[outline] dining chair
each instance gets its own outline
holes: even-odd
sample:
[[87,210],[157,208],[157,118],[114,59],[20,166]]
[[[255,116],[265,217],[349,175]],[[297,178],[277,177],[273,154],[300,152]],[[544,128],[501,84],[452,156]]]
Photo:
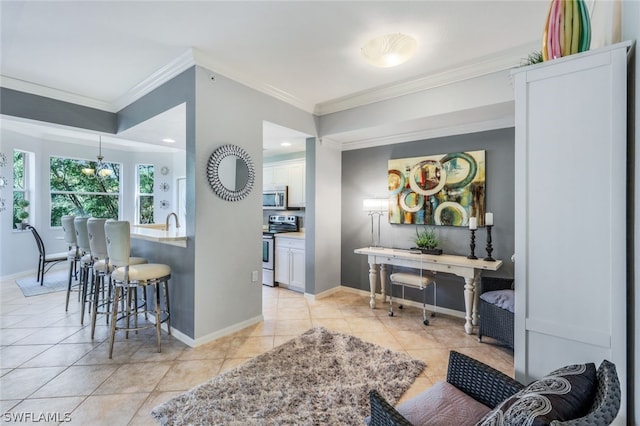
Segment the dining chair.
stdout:
[[[109,358],[112,358],[116,330],[125,330],[125,338],[128,338],[129,331],[136,331],[147,328],[156,327],[156,332],[158,352],[161,352],[161,325],[166,321],[168,334],[171,335],[168,283],[171,276],[171,269],[169,265],[153,263],[134,265],[130,264],[130,225],[128,221],[118,221],[108,220],[105,224],[105,230],[109,260],[114,268],[110,275],[114,286],[114,296],[112,306],[109,354]],[[154,310],[150,310],[146,302],[143,306],[143,311],[139,310],[137,298],[137,290],[140,286],[144,290],[149,287],[154,288],[155,298]],[[149,321],[141,325],[137,324],[140,314],[153,314],[155,325]],[[124,300],[124,310],[118,318],[118,304]],[[164,294],[164,307],[161,307],[161,290]],[[132,319],[134,324],[130,325]]]
[[39,256],[37,272],[37,281],[39,281],[41,286],[44,284],[44,274],[56,264],[67,260],[69,254],[67,251],[50,254],[46,254],[46,249],[43,241],[36,228],[28,224],[26,229],[30,230],[36,241],[39,252]]

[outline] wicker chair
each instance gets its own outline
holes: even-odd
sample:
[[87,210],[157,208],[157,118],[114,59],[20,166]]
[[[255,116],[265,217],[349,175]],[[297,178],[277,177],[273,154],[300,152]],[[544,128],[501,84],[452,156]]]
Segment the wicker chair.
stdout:
[[[487,365],[457,352],[451,350],[447,375],[447,381],[466,394],[492,409],[524,387],[525,386]],[[620,385],[614,364],[604,359],[597,371],[597,386],[594,399],[587,415],[580,418],[562,422],[556,421],[551,422],[551,426],[599,426],[611,424],[617,415],[620,406],[621,394]],[[370,426],[412,426],[411,423],[382,398],[376,390],[370,391],[371,417]]]
[[[483,336],[491,337],[508,347],[514,349],[514,313],[486,301],[481,297],[479,301],[479,306],[480,322],[478,330],[478,340],[481,341]],[[481,277],[481,294],[493,291],[512,289],[513,283],[512,279],[488,277]]]

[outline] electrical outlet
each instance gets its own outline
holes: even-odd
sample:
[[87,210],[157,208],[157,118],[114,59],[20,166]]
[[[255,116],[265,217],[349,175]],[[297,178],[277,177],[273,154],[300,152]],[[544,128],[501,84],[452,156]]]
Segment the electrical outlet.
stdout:
[[258,280],[258,271],[254,270],[253,272],[252,270],[252,276],[251,274],[252,279],[251,277],[252,282],[257,282]]

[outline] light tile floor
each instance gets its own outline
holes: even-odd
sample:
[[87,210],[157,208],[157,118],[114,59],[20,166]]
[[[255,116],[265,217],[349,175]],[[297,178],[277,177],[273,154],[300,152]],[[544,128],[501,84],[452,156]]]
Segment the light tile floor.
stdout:
[[[427,368],[402,398],[408,398],[445,378],[449,351],[453,349],[485,362],[513,377],[513,357],[510,351],[495,345],[477,342],[477,337],[464,334],[463,319],[442,315],[432,318],[430,327],[422,325],[420,310],[414,308],[396,309],[396,316],[388,317],[386,303],[372,311],[368,305],[368,296],[344,290],[317,301],[308,300],[300,294],[285,289],[263,287],[263,307],[264,321],[233,334],[196,348],[190,348],[176,339],[163,333],[162,353],[157,353],[154,330],[147,330],[126,340],[118,335],[112,361],[108,359],[108,328],[101,319],[94,340],[90,336],[90,320],[80,327],[79,302],[71,303],[68,314],[64,312],[65,291],[25,298],[14,281],[0,282],[0,423],[12,420],[6,413],[56,413],[63,421],[66,412],[70,421],[61,424],[82,425],[156,425],[150,413],[153,407],[229,369],[288,340],[314,326],[321,326],[350,334],[391,349],[407,353],[426,362]],[[37,421],[37,425],[62,423]]]

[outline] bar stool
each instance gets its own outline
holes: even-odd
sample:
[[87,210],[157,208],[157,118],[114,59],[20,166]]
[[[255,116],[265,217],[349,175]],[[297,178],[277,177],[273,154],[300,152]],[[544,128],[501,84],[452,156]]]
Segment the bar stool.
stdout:
[[[72,286],[72,278],[77,279],[77,265],[81,258],[80,251],[77,242],[74,223],[74,216],[70,215],[65,215],[61,217],[62,227],[64,234],[64,240],[69,245],[69,249],[67,259],[69,262],[69,270],[68,285],[66,299],[65,311],[68,311],[68,309],[70,294],[74,286]],[[77,283],[74,287],[78,287],[81,283]]]
[[[168,335],[171,335],[168,281],[171,276],[171,268],[164,264],[152,264],[130,265],[130,225],[128,221],[116,221],[108,220],[105,224],[108,256],[110,261],[115,269],[110,275],[114,286],[114,297],[112,307],[109,358],[112,358],[116,330],[125,330],[128,339],[128,332],[153,327],[155,324],[145,324],[138,327],[138,316],[143,313],[154,313],[158,352],[161,352],[161,323],[167,322]],[[155,294],[155,305],[153,311],[149,310],[145,303],[144,311],[138,310],[137,301],[135,295],[138,287],[145,289],[150,286],[154,288]],[[126,304],[120,317],[118,317],[118,304],[122,299]],[[161,309],[161,300],[160,295],[161,287],[164,291],[165,309]],[[119,320],[124,320],[125,325],[118,325]],[[135,321],[131,327],[131,319]]]
[[[105,225],[106,219],[96,218],[90,218],[87,222],[87,230],[89,238],[90,252],[93,259],[93,271],[92,290],[89,290],[87,301],[92,308],[92,328],[91,337],[93,340],[95,333],[95,328],[98,314],[104,314],[106,318],[106,323],[109,324],[109,316],[111,315],[112,291],[109,274],[111,271],[111,262],[109,261],[105,231]],[[130,257],[129,264],[131,265],[148,263],[147,259],[140,257]]]
[[90,253],[90,245],[87,226],[88,217],[74,217],[74,228],[76,236],[77,246],[80,253],[80,278],[79,276],[81,300],[82,304],[81,311],[81,326],[84,320],[85,307],[87,300],[87,291],[90,275],[93,279],[93,259]]
[[[423,325],[429,325],[426,312],[426,289],[429,285],[433,285],[434,305],[434,310],[431,315],[433,318],[436,314],[437,304],[437,300],[436,298],[437,292],[435,276],[435,272],[430,272],[424,273],[421,269],[419,274],[400,272],[390,274],[389,295],[389,301],[390,307],[389,312],[389,316],[394,316],[392,300],[392,285],[402,285],[402,297],[404,301],[404,290],[405,286],[421,289],[423,295]],[[399,305],[399,309],[403,309],[403,305]]]

